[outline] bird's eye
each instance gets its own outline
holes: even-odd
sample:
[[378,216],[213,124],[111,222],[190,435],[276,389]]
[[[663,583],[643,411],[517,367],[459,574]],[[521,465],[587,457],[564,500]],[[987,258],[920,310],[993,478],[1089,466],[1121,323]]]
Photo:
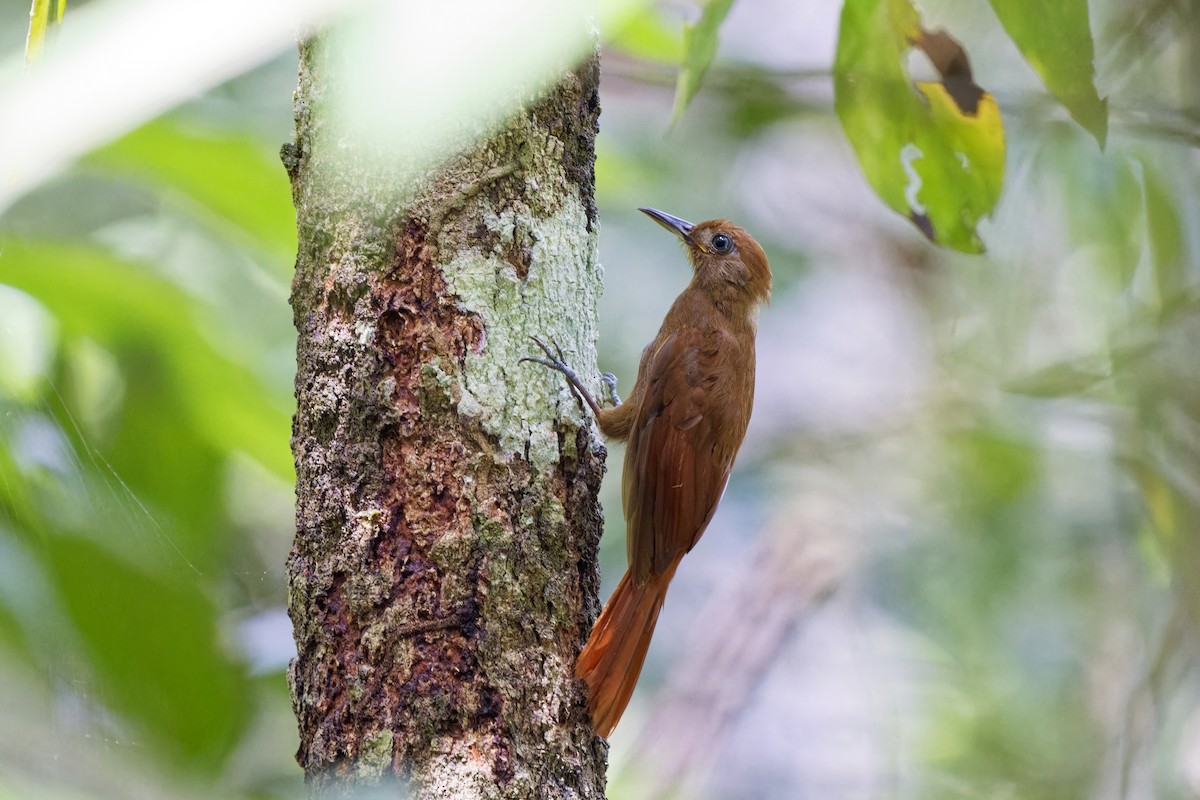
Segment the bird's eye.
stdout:
[[718,233],[711,238],[711,245],[714,251],[721,254],[728,253],[732,248],[732,240],[727,234]]

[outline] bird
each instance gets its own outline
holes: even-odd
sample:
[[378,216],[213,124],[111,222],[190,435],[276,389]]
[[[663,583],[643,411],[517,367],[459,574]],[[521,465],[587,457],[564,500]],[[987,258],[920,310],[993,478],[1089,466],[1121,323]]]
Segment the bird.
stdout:
[[691,281],[670,307],[655,338],[642,352],[635,383],[623,404],[616,393],[616,379],[608,372],[601,377],[610,406],[602,407],[567,362],[559,346],[531,337],[545,356],[522,358],[560,372],[592,413],[605,439],[627,442],[622,479],[622,500],[626,527],[628,568],[594,626],[577,660],[574,675],[586,685],[588,707],[596,735],[609,738],[632,696],[670,583],[684,555],[694,547],[714,515],[750,421],[755,385],[755,344],[759,307],[769,302],[773,277],[763,248],[741,227],[720,218],[695,224],[653,208],[638,209],[681,239],[693,271]]

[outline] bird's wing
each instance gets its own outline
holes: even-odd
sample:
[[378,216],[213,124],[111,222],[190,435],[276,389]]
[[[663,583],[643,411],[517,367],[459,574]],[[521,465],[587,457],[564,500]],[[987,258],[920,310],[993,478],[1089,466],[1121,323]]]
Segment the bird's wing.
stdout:
[[660,574],[693,547],[707,525],[724,490],[746,423],[728,418],[728,388],[721,379],[723,360],[737,357],[734,341],[719,331],[684,328],[668,337],[646,365],[645,386],[627,448],[623,479],[623,499],[626,519],[628,555],[632,574],[639,583]]

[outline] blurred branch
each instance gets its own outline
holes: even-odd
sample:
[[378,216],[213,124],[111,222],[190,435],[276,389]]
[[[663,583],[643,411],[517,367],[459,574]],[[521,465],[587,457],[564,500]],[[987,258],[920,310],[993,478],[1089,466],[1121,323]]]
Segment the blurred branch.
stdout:
[[[773,83],[786,81],[799,82],[829,80],[833,77],[831,69],[776,70],[742,64],[713,65],[705,74],[704,86],[709,89],[723,92],[738,91],[765,79]],[[627,80],[674,89],[677,81],[678,66],[673,64],[632,57],[621,52],[608,49],[604,53],[604,73],[606,77],[615,77]]]
[[[724,100],[743,103],[748,100],[769,101],[779,104],[780,116],[817,110],[831,112],[831,87],[826,84],[833,78],[831,69],[773,69],[749,64],[727,63],[714,65],[705,74],[704,89]],[[1134,135],[1143,135],[1200,148],[1200,112],[1193,109],[1141,105],[1122,107],[1109,100],[1110,127]],[[678,69],[676,65],[637,58],[610,49],[605,51],[605,78],[674,90]],[[1046,91],[996,93],[998,101],[1006,117],[1045,123],[1068,119],[1066,112]],[[819,92],[811,90],[814,83],[822,86]],[[799,90],[798,85],[807,85],[807,89]]]
[[802,619],[841,585],[856,561],[847,539],[811,501],[801,501],[776,514],[760,538],[757,559],[731,591],[715,597],[698,616],[706,622],[693,647],[676,662],[671,677],[636,743],[630,769],[646,774],[649,797],[664,797],[683,789],[683,783],[697,780],[733,720],[774,663],[780,651]]
[[1145,797],[1156,751],[1155,740],[1161,729],[1161,723],[1155,720],[1165,714],[1162,704],[1187,678],[1188,672],[1189,652],[1185,642],[1190,627],[1186,605],[1179,602],[1164,625],[1158,645],[1147,657],[1142,673],[1129,690],[1117,730],[1112,732],[1113,757],[1105,759],[1104,764],[1117,766],[1117,773],[1109,779],[1117,785],[1100,791],[1099,796],[1125,798]]
[[1119,126],[1131,132],[1151,135],[1158,139],[1173,140],[1194,148],[1200,147],[1200,116],[1195,111],[1186,109],[1150,108],[1123,108],[1110,106],[1110,113],[1115,127]]
[[1134,4],[1123,14],[1110,21],[1098,39],[1099,51],[1104,54],[1096,59],[1098,71],[1102,76],[1115,71],[1124,65],[1124,72],[1109,81],[1107,88],[1110,95],[1121,88],[1145,66],[1147,53],[1160,46],[1159,38],[1166,26],[1161,24],[1169,12],[1177,11],[1181,0],[1157,0],[1149,4]]

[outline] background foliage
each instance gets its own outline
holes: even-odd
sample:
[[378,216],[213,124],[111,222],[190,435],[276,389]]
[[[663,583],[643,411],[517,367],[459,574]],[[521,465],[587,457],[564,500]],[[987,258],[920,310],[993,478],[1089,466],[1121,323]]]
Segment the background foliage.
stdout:
[[[983,256],[940,249],[875,194],[834,108],[840,6],[783,0],[636,6],[607,27],[597,183],[606,278],[600,362],[630,387],[639,352],[688,276],[674,242],[633,210],[648,204],[694,220],[721,215],[744,223],[765,244],[777,276],[774,304],[762,315],[756,417],[719,515],[675,582],[639,693],[613,741],[612,796],[643,797],[682,781],[691,795],[714,797],[859,797],[1184,798],[1200,796],[1200,733],[1196,637],[1200,611],[1200,261],[1200,98],[1195,87],[1200,21],[1190,0],[1058,4],[1084,20],[1030,19],[1018,3],[921,2],[921,24],[956,37],[1004,118],[1004,191],[977,231]],[[259,53],[259,65],[102,145],[0,211],[0,797],[291,797],[302,793],[284,671],[291,646],[282,567],[292,534],[289,429],[294,335],[286,302],[295,222],[277,148],[290,136],[295,57],[290,49]],[[604,556],[606,588],[615,584],[624,554],[613,447]],[[3,0],[0,42],[14,85],[28,3]],[[680,724],[679,707],[706,695],[725,698],[701,724]],[[1068,66],[1055,70],[1038,53],[1047,29],[1059,30]],[[901,65],[916,80],[940,79],[918,51]],[[890,124],[889,105],[855,107],[868,126]],[[952,204],[955,187],[928,183]]]

